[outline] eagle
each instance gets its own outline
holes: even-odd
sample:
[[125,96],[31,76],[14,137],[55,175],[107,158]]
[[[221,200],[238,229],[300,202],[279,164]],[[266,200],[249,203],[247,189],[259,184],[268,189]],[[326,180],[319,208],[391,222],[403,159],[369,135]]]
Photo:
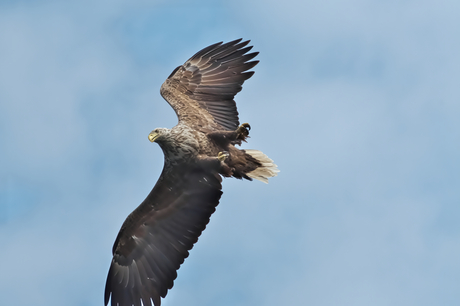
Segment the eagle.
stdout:
[[245,150],[236,148],[249,138],[250,125],[246,123],[240,124],[234,96],[242,89],[242,84],[254,74],[250,69],[257,65],[259,61],[251,61],[259,52],[248,53],[253,46],[247,46],[249,42],[239,39],[226,43],[220,42],[209,46],[198,52],[183,64],[175,69],[162,85],[160,93],[177,114],[178,124],[172,128],[156,128],[148,136],[149,141],[159,144],[164,154],[164,167],[159,179],[144,201],[129,215],[122,225],[112,249],[113,256],[107,278],[105,292],[105,306],[111,301],[111,306],[159,306],[176,279],[178,270],[208,223],[222,195],[222,177],[232,177],[249,180],[256,179],[266,183],[270,177],[276,176],[279,170],[272,160],[259,150]]

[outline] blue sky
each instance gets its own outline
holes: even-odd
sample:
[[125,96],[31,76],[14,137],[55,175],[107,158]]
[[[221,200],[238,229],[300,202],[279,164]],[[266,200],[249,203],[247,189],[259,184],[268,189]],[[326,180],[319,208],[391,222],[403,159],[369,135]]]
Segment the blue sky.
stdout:
[[0,243],[0,305],[94,306],[103,304],[103,291],[114,239],[125,217],[145,198],[161,173],[163,158],[160,147],[147,141],[147,134],[156,127],[173,127],[177,121],[172,110],[159,94],[159,87],[172,70],[200,49],[212,43],[240,38],[251,39],[261,61],[237,98],[241,121],[252,123],[251,140],[244,147],[262,150],[276,162],[282,172],[267,185],[257,182],[225,180],[222,200],[208,227],[178,273],[178,279],[162,305],[242,305],[374,305],[457,305],[460,301],[460,102],[460,4],[453,1],[214,1],[0,1]]

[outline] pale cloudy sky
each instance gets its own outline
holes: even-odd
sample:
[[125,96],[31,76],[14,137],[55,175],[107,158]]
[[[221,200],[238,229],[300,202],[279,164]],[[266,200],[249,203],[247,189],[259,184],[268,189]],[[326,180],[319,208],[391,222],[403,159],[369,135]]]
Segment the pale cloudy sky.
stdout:
[[202,48],[212,43],[240,38],[251,39],[261,62],[237,99],[241,121],[252,123],[251,138],[245,147],[259,149],[275,160],[282,172],[268,184],[225,180],[223,198],[209,225],[178,274],[175,284],[162,306],[347,305],[460,305],[460,56],[460,2],[450,1],[292,1],[0,1],[0,244],[0,305],[93,306],[103,305],[103,290],[110,261],[112,244],[125,217],[146,197],[161,172],[163,157],[158,146],[147,141],[147,134],[156,127],[171,127],[177,123],[174,113],[159,94],[159,87],[172,70]]

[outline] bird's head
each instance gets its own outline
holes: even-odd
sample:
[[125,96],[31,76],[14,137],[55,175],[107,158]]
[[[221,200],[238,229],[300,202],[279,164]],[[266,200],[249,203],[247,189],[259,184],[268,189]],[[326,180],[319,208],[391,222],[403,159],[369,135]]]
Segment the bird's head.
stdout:
[[148,138],[150,142],[155,142],[160,143],[165,141],[166,140],[170,130],[165,128],[155,128],[148,136]]

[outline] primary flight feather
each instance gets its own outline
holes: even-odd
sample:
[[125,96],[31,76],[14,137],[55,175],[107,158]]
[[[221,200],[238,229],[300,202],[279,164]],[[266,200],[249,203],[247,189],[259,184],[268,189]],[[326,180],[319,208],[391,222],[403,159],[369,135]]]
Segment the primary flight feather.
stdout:
[[113,256],[107,279],[105,293],[105,306],[111,301],[111,306],[152,306],[160,306],[161,300],[173,286],[173,282],[177,275],[177,271],[206,226],[219,201],[222,194],[221,176],[248,180],[257,179],[267,183],[269,178],[277,175],[279,171],[273,161],[260,151],[254,150],[241,150],[235,147],[248,138],[250,126],[246,123],[240,125],[234,96],[242,89],[242,84],[255,73],[249,70],[259,62],[251,61],[258,53],[248,53],[253,47],[247,47],[249,42],[239,39],[224,44],[220,42],[207,47],[198,52],[182,65],[174,70],[161,87],[160,93],[176,112],[179,122],[173,129],[157,128],[148,135],[149,141],[158,143],[163,150],[165,162],[163,170],[158,181],[148,196],[127,218],[120,229],[112,250]]

